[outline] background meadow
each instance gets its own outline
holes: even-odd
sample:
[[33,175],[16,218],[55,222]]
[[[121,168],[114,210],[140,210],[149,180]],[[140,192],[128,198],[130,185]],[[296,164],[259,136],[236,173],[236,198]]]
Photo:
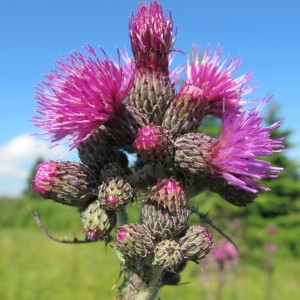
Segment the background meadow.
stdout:
[[[121,284],[120,271],[120,264],[112,249],[103,242],[84,244],[61,244],[50,239],[37,226],[30,213],[29,208],[37,211],[43,223],[55,237],[64,238],[84,238],[81,232],[79,216],[75,209],[56,204],[46,200],[31,200],[25,199],[0,199],[0,240],[0,299],[12,300],[39,299],[63,299],[68,300],[91,299],[113,299],[117,292],[117,286]],[[227,266],[221,271],[215,260],[211,257],[204,259],[199,266],[190,262],[182,273],[181,284],[177,286],[164,286],[159,293],[160,299],[255,299],[299,299],[300,287],[299,283],[300,271],[299,247],[297,252],[293,252],[293,246],[286,244],[282,241],[281,236],[288,236],[292,232],[281,228],[274,236],[267,235],[265,228],[269,224],[256,217],[241,220],[239,226],[233,234],[232,229],[225,230],[238,246],[240,250],[240,258],[231,266]],[[277,250],[274,254],[267,254],[263,247],[264,241],[271,241],[276,244]],[[136,217],[136,208],[132,207],[132,218]],[[248,224],[256,218],[256,223],[252,227]],[[216,241],[220,236],[214,231]],[[196,221],[197,217],[193,216],[191,221]],[[221,202],[226,209],[227,204]],[[216,219],[215,224],[219,225]]]

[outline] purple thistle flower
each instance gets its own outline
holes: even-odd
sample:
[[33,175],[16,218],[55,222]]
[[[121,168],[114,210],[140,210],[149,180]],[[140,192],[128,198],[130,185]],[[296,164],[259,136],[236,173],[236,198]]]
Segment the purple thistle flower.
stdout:
[[264,250],[265,250],[267,254],[274,254],[276,252],[277,248],[275,244],[271,243],[265,243],[264,246]]
[[224,113],[223,118],[221,135],[209,152],[207,152],[204,158],[207,163],[211,165],[211,172],[244,189],[256,193],[258,188],[268,190],[269,189],[260,185],[255,179],[276,178],[278,173],[283,169],[271,166],[272,163],[256,158],[262,156],[270,156],[275,152],[282,152],[284,147],[283,143],[284,137],[273,141],[270,136],[270,132],[280,126],[280,120],[269,127],[262,127],[263,118],[258,115],[260,111],[271,98],[264,97],[259,107],[248,112],[234,113]]
[[238,69],[242,62],[237,58],[232,59],[228,64],[227,62],[229,57],[222,59],[221,55],[224,49],[218,46],[212,56],[209,46],[206,49],[202,61],[200,58],[200,54],[199,49],[193,49],[192,54],[187,66],[187,76],[186,83],[195,85],[203,90],[204,97],[208,104],[208,109],[205,114],[211,114],[221,118],[224,107],[227,112],[235,111],[245,102],[243,96],[255,90],[257,88],[248,86],[248,84],[253,78],[252,72],[250,71],[235,79],[231,75]]
[[155,69],[158,67],[167,72],[168,66],[168,56],[175,41],[173,34],[173,21],[170,14],[166,19],[163,13],[162,7],[156,0],[152,0],[148,5],[144,3],[140,3],[136,16],[132,15],[129,21],[129,26],[132,50],[135,58],[137,68],[143,67],[147,69]]
[[114,62],[108,60],[106,55],[102,49],[106,59],[100,60],[95,51],[89,46],[85,47],[91,55],[86,56],[76,51],[72,52],[69,56],[58,62],[58,66],[53,70],[51,74],[43,75],[50,81],[44,81],[41,85],[36,88],[36,99],[38,103],[37,112],[43,116],[36,116],[32,118],[36,125],[52,136],[52,142],[57,141],[69,135],[72,142],[71,149],[75,147],[90,136],[103,124],[114,117],[121,106],[124,99],[133,85],[133,76],[128,77],[129,72],[123,72],[123,69]]
[[269,225],[266,229],[267,233],[270,235],[276,235],[278,231],[278,229],[276,225]]
[[218,242],[214,244],[214,246],[210,252],[210,254],[214,256],[215,259],[219,262],[223,262],[227,260],[232,260],[238,258],[239,254],[239,253],[234,244],[223,238],[218,241]]

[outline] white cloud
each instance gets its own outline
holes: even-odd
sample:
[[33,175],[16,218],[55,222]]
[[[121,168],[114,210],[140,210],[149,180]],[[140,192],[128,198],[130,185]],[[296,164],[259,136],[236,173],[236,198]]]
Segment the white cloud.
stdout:
[[36,160],[40,157],[46,160],[55,160],[59,159],[70,160],[77,160],[77,156],[76,151],[71,152],[64,146],[60,145],[50,148],[51,144],[34,136],[30,136],[29,134],[23,134],[15,137],[6,144],[0,146],[0,195],[16,196],[20,195],[26,184],[26,180]]

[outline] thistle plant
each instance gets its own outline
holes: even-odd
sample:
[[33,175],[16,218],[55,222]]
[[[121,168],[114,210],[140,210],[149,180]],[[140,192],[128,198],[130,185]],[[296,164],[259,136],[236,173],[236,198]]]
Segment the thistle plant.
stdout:
[[[253,202],[260,189],[269,189],[260,184],[259,179],[275,178],[281,170],[262,158],[284,149],[283,138],[273,140],[269,133],[280,126],[280,121],[265,128],[259,111],[272,99],[266,96],[259,99],[246,100],[245,96],[257,88],[252,84],[253,74],[249,72],[237,78],[232,77],[242,62],[239,58],[222,57],[223,50],[219,45],[214,52],[208,46],[202,58],[199,48],[194,47],[185,68],[171,69],[170,65],[175,49],[176,32],[171,14],[164,11],[158,1],[151,0],[149,4],[141,3],[136,13],[129,17],[129,33],[133,57],[118,50],[117,59],[110,59],[102,47],[99,54],[90,46],[86,46],[86,53],[74,51],[60,60],[55,67],[36,88],[37,116],[33,116],[33,122],[56,144],[66,137],[71,149],[77,149],[80,162],[51,161],[40,164],[32,184],[33,190],[45,198],[77,208],[82,220],[82,229],[87,239],[78,242],[102,241],[110,245],[121,261],[124,283],[119,287],[118,299],[154,299],[160,287],[166,284],[178,284],[182,272],[188,261],[199,264],[214,246],[211,232],[201,224],[190,224],[189,217],[196,209],[191,207],[190,198],[207,188],[235,205],[244,206]],[[206,115],[212,115],[221,120],[221,134],[217,139],[197,130]],[[131,205],[140,207],[140,216],[132,221],[127,218],[127,211]],[[255,109],[246,110],[247,101],[258,105]],[[128,162],[128,153],[136,158],[131,167]]]

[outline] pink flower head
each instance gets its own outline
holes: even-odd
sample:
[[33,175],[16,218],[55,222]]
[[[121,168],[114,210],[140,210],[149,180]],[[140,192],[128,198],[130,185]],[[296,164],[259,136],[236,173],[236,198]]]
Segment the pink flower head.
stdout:
[[54,181],[60,180],[56,177],[57,169],[57,164],[54,162],[44,162],[46,163],[42,163],[37,166],[37,171],[35,177],[32,182],[32,189],[37,193],[42,195],[43,194],[52,190]]
[[33,117],[36,126],[42,128],[47,133],[52,135],[52,141],[57,141],[69,135],[72,142],[71,149],[88,138],[93,133],[103,124],[109,120],[114,118],[124,99],[133,85],[133,76],[126,77],[121,67],[114,62],[107,59],[101,60],[89,45],[87,49],[90,55],[86,56],[76,51],[72,52],[69,56],[58,62],[58,65],[52,73],[44,76],[50,81],[44,82],[36,89],[36,97],[38,105],[37,112],[42,115]]
[[206,99],[208,107],[206,114],[211,114],[218,117],[222,117],[222,113],[225,107],[225,111],[235,111],[244,103],[243,96],[255,90],[257,88],[249,87],[248,84],[252,79],[252,72],[250,71],[243,75],[235,79],[231,75],[238,69],[242,62],[237,58],[232,59],[228,64],[228,57],[222,60],[221,55],[224,48],[217,47],[213,55],[212,56],[208,46],[201,61],[200,57],[201,57],[199,49],[193,49],[191,58],[188,62],[187,71],[187,78],[186,83],[195,85],[203,90],[204,98]]
[[210,253],[214,256],[217,261],[222,262],[226,261],[227,260],[231,260],[237,258],[239,255],[238,251],[235,246],[234,244],[223,238],[216,243],[215,244]]
[[170,14],[167,18],[164,15],[161,5],[156,0],[152,0],[149,5],[141,3],[135,17],[133,13],[129,21],[129,26],[132,50],[136,61],[137,68],[143,67],[149,69],[160,67],[162,70],[167,71],[168,67],[168,56],[175,41],[173,34],[173,21]]
[[278,229],[276,225],[269,225],[266,229],[267,233],[270,235],[276,235],[278,231]]
[[276,252],[277,248],[275,244],[271,243],[265,243],[264,246],[264,250],[269,254],[274,254]]
[[239,219],[233,219],[230,223],[230,225],[232,229],[236,229],[240,227],[241,223]]
[[283,143],[284,137],[273,141],[270,136],[270,132],[280,126],[279,121],[270,126],[266,127],[262,127],[263,118],[258,115],[260,111],[271,98],[263,98],[261,105],[258,108],[238,114],[234,113],[224,113],[221,134],[219,138],[214,144],[209,152],[204,157],[205,161],[212,166],[212,172],[222,177],[233,184],[239,186],[244,189],[254,193],[260,188],[266,190],[270,190],[262,186],[253,179],[258,179],[275,178],[282,168],[270,166],[272,163],[256,158],[262,156],[270,156],[275,152],[282,152],[284,147]]

